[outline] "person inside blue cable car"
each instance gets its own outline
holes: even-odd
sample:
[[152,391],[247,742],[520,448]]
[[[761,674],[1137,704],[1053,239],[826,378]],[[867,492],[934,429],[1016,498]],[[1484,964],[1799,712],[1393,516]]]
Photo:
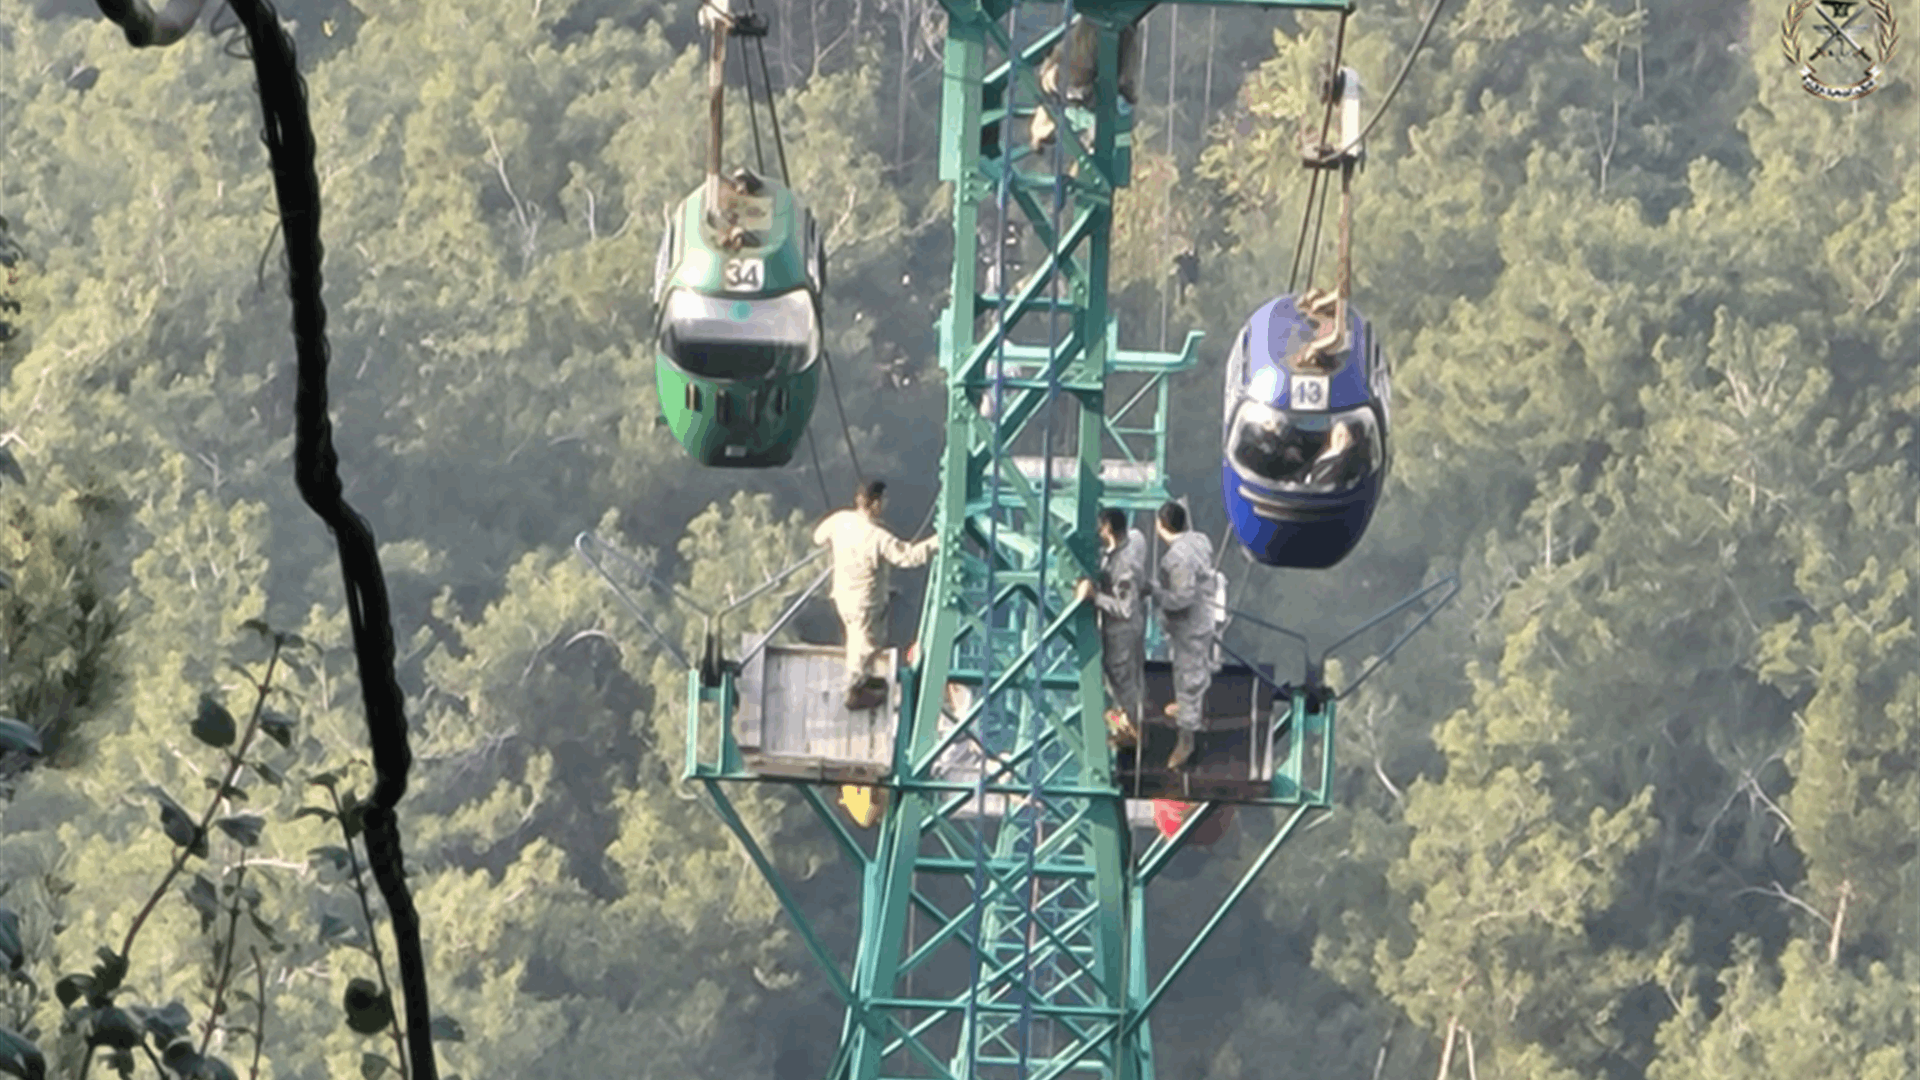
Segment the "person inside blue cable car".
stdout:
[[[1389,465],[1386,365],[1371,326],[1347,305],[1311,304],[1306,298],[1280,297],[1257,310],[1238,336],[1226,369],[1222,446],[1223,495],[1238,540],[1259,563],[1276,566],[1325,569],[1341,561],[1357,544],[1370,521]],[[1329,317],[1347,320],[1345,335],[1335,335]]]
[[1264,486],[1279,492],[1336,495],[1353,490],[1372,474],[1381,456],[1378,426],[1371,408],[1363,406],[1338,414],[1291,414],[1250,401],[1243,405],[1231,428],[1227,450],[1229,460]]

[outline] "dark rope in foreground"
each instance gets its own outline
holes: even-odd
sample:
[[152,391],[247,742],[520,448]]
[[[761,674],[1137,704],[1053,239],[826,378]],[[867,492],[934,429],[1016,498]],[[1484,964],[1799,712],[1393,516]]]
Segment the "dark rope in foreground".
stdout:
[[328,411],[328,347],[321,287],[320,192],[315,166],[315,141],[292,43],[267,0],[230,0],[232,10],[246,28],[254,61],[287,254],[298,376],[296,395],[296,480],[302,496],[333,533],[338,547],[377,783],[361,817],[371,868],[390,915],[402,985],[412,1080],[437,1080],[431,1028],[428,987],[417,912],[405,880],[396,806],[405,794],[411,762],[402,694],[394,671],[395,653],[389,599],[369,523],[345,501]]
[[[345,501],[328,413],[328,348],[321,284],[320,200],[312,128],[293,44],[267,0],[229,0],[229,7],[245,29],[256,74],[287,257],[297,365],[295,471],[300,495],[333,533],[338,547],[376,777],[375,788],[360,815],[372,873],[390,914],[403,992],[411,1080],[438,1080],[418,914],[406,883],[396,807],[405,793],[411,762],[402,695],[394,670],[395,653],[390,606],[373,534],[367,522]],[[205,0],[171,0],[158,16],[143,0],[96,0],[103,14],[118,25],[135,47],[166,46],[186,35]]]

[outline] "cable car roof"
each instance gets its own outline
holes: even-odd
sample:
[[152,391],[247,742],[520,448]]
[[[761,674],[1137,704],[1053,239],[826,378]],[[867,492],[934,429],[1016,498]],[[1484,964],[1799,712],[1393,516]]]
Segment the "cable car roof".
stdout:
[[686,197],[677,209],[674,220],[681,247],[668,287],[685,287],[703,293],[751,298],[779,294],[810,284],[808,270],[810,213],[793,191],[772,179],[753,176],[751,190],[736,184],[732,178],[723,178],[718,185],[717,213],[707,214],[705,183]]
[[[1281,296],[1256,310],[1243,329],[1249,347],[1246,394],[1258,402],[1291,412],[1327,411],[1336,412],[1366,404],[1371,398],[1365,364],[1356,362],[1371,346],[1368,325],[1356,310],[1349,306],[1348,349],[1339,355],[1340,367],[1329,374],[1293,371],[1285,361],[1305,348],[1314,333],[1313,324],[1300,309],[1294,297]],[[1323,404],[1306,400],[1294,401],[1293,386],[1302,378],[1320,381]]]

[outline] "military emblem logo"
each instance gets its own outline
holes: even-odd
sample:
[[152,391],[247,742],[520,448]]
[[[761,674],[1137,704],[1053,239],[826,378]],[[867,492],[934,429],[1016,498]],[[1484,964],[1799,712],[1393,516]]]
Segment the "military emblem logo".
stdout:
[[[1783,49],[1790,62],[1798,68],[1802,87],[1815,96],[1834,101],[1858,100],[1879,88],[1882,74],[1897,41],[1897,25],[1888,0],[1791,0],[1782,24]],[[1803,26],[1810,11],[1817,15],[1816,24]]]

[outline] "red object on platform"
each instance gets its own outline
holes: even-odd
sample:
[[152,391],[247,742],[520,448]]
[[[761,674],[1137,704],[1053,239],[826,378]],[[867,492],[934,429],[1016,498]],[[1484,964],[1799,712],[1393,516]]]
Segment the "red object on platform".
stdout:
[[[1235,808],[1231,804],[1219,807],[1189,834],[1189,842],[1201,847],[1208,847],[1222,838],[1233,820]],[[1159,799],[1153,801],[1154,821],[1162,836],[1170,838],[1178,831],[1187,815],[1198,805],[1175,800]]]

